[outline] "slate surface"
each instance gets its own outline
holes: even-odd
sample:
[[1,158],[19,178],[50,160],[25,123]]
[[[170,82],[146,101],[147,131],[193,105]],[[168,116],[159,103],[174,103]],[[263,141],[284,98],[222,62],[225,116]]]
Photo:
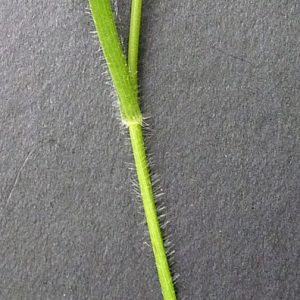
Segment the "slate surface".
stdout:
[[[177,279],[178,299],[299,299],[300,229],[300,162],[299,158],[300,68],[300,6],[298,1],[255,0],[251,1],[144,1],[140,62],[141,107],[153,131],[146,140],[153,162],[152,171],[161,178],[160,185],[166,195],[162,198],[169,222],[166,231],[175,249],[173,271],[181,276]],[[0,299],[161,299],[156,273],[139,199],[133,192],[131,181],[134,176],[128,169],[132,162],[128,137],[121,133],[116,109],[111,106],[116,99],[109,84],[109,77],[96,40],[90,33],[94,28],[87,10],[87,1],[3,0],[1,4],[0,67],[1,102],[0,111]],[[126,43],[130,0],[115,1],[118,9],[118,28]]]

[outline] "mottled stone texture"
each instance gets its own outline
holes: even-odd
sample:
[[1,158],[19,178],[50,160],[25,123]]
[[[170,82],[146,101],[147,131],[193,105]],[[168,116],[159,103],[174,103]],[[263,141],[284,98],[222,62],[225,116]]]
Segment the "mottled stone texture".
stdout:
[[[146,139],[153,163],[151,170],[161,178],[160,185],[165,194],[162,198],[169,223],[165,230],[175,249],[173,271],[179,275],[177,286],[179,299],[254,300],[300,299],[299,275],[300,257],[300,70],[300,6],[298,0],[210,1],[189,0],[161,1],[144,1],[139,73],[142,109],[152,130]],[[1,0],[0,25],[0,300],[105,299],[146,300],[161,299],[156,273],[139,199],[133,192],[131,181],[134,173],[127,169],[132,162],[128,137],[121,134],[117,111],[112,105],[116,100],[97,41],[90,32],[94,30],[87,1]],[[130,0],[117,1],[118,27],[126,46]]]

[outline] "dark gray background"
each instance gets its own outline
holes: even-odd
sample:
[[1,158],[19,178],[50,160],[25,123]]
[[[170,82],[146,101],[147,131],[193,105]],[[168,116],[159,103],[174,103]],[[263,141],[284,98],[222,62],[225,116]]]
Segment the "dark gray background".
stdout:
[[[152,171],[160,177],[160,185],[165,194],[160,200],[164,203],[169,223],[165,231],[175,249],[173,272],[180,275],[176,285],[180,299],[299,299],[300,229],[299,91],[300,85],[300,6],[298,0],[210,1],[189,0],[163,1],[144,1],[140,62],[141,105],[152,130],[147,139],[148,149],[153,161]],[[2,0],[0,6],[1,95],[0,110],[0,299],[161,299],[156,273],[140,202],[132,187],[132,160],[128,138],[120,128],[117,111],[111,104],[117,100],[109,83],[110,79],[96,39],[90,32],[94,30],[86,1]],[[118,9],[118,27],[126,45],[130,0],[116,1]]]

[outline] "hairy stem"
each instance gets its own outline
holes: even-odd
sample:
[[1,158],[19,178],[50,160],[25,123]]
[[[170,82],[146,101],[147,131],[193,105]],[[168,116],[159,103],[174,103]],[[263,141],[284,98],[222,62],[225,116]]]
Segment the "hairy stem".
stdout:
[[[164,245],[156,209],[152,186],[148,168],[143,136],[141,125],[133,125],[135,124],[129,126],[129,130],[138,178],[146,219],[153,251],[157,268],[158,276],[160,281],[162,292],[164,299],[172,300],[176,299],[176,297],[171,274]],[[130,27],[128,49],[128,65],[133,84],[137,87],[138,83],[138,60],[139,42],[141,21],[142,5],[142,0],[132,0],[131,7]]]
[[129,130],[139,184],[147,223],[151,242],[163,296],[165,300],[176,300],[176,296],[162,236],[156,209],[154,197],[147,162],[142,129],[142,118],[138,104],[137,81],[137,76],[138,54],[142,0],[133,0],[131,10],[131,22],[129,38],[128,67],[126,63],[121,47],[112,13],[111,5],[109,0],[89,0],[91,9],[97,32],[104,55],[119,99],[122,121],[127,125]]
[[137,90],[133,87],[124,55],[122,50],[113,16],[111,5],[109,0],[89,0],[91,10],[97,33],[112,79],[119,99],[121,115],[122,120],[126,125],[133,124],[142,124],[142,116],[139,108]]
[[129,129],[134,156],[140,189],[147,223],[154,255],[163,296],[165,300],[175,300],[176,297],[172,280],[162,236],[156,210],[154,198],[147,164],[144,144],[142,131],[142,127],[139,125],[130,125]]

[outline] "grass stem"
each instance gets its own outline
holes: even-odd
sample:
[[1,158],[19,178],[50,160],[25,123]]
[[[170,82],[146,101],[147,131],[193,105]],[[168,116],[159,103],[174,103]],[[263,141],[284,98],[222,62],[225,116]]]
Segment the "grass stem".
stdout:
[[144,142],[143,138],[142,127],[139,125],[130,125],[129,128],[130,135],[137,173],[146,219],[155,260],[159,279],[163,296],[165,300],[175,300],[176,296],[169,267],[158,218],[155,204],[154,197],[147,164]]
[[132,77],[134,87],[138,87],[138,56],[139,48],[140,30],[141,26],[142,4],[142,0],[132,0],[131,4],[130,27],[129,33],[128,54],[128,63],[129,71]]
[[147,163],[142,127],[142,117],[138,103],[137,77],[139,42],[142,5],[142,0],[132,0],[128,57],[128,65],[127,65],[121,46],[114,20],[111,7],[110,0],[89,0],[92,14],[99,39],[119,100],[122,121],[127,125],[129,130],[136,169],[143,204],[151,242],[162,292],[163,296],[165,300],[176,300],[176,296],[164,244],[156,209],[152,186]]

